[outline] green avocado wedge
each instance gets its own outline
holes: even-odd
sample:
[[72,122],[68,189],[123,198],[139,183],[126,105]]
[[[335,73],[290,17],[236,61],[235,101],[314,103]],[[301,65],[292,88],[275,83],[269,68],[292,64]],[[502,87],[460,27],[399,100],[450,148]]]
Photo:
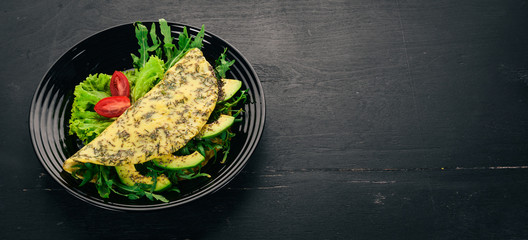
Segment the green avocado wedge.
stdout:
[[201,139],[205,139],[210,138],[217,136],[228,129],[232,126],[235,120],[235,117],[228,115],[226,115],[222,114],[217,120],[211,123],[204,125],[200,132],[196,137]]
[[[129,186],[133,186],[136,184],[145,184],[150,185],[154,184],[153,177],[145,176],[138,172],[133,164],[126,164],[128,165],[115,166],[116,171],[122,183]],[[154,191],[161,191],[166,189],[170,187],[171,185],[169,178],[162,174],[157,177],[155,186]]]
[[205,157],[196,151],[191,154],[183,156],[167,155],[157,159],[153,159],[153,163],[158,166],[162,168],[172,170],[176,170],[192,168],[197,166],[205,160]]
[[242,86],[242,82],[238,80],[232,79],[221,79],[222,83],[222,90],[223,94],[219,96],[218,102],[220,103],[228,100],[232,98],[238,91],[241,87]]

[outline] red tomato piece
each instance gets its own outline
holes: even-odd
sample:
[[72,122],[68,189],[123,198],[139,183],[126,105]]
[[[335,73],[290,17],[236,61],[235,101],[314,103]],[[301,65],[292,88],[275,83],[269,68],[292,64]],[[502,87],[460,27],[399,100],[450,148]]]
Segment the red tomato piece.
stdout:
[[112,76],[111,78],[110,85],[110,89],[112,96],[124,96],[129,97],[130,93],[130,86],[129,82],[127,78],[123,73],[119,71],[115,71]]
[[130,101],[128,97],[124,96],[110,96],[112,97],[107,97],[102,99],[94,106],[94,110],[100,115],[106,117],[111,118],[120,116],[123,112],[131,106]]

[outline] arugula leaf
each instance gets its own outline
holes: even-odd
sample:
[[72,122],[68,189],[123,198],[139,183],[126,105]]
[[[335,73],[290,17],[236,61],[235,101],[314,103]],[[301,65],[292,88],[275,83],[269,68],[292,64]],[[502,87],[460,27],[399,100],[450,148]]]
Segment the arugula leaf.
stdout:
[[186,27],[184,27],[182,33],[179,35],[178,40],[178,44],[180,51],[182,51],[187,48],[191,40],[191,38],[189,38]]
[[166,203],[170,201],[162,195],[151,193],[151,196],[155,199],[165,203]]
[[99,178],[97,182],[100,182],[100,185],[98,189],[100,196],[104,198],[108,198],[110,194],[114,181],[110,179],[109,174],[110,176],[111,167],[105,166],[100,166],[99,164],[99,174],[98,178]]
[[135,34],[139,44],[140,48],[138,51],[139,53],[139,57],[133,54],[131,54],[131,56],[133,60],[133,64],[136,69],[140,69],[144,66],[147,61],[149,55],[148,52],[149,48],[148,43],[148,39],[147,35],[148,33],[148,29],[144,25],[139,22],[134,23],[135,29]]
[[[135,28],[135,34],[138,41],[138,44],[140,47],[138,51],[139,53],[139,57],[134,54],[131,55],[133,62],[133,66],[137,69],[141,70],[146,64],[150,57],[150,52],[154,52],[156,56],[161,58],[162,54],[162,49],[158,47],[161,45],[160,40],[157,35],[156,28],[156,24],[152,23],[150,32],[147,27],[140,22],[137,22],[134,24]],[[153,45],[149,45],[149,38],[150,36],[150,41]]]
[[225,52],[226,54],[227,48],[225,48],[224,51],[215,62],[216,65],[215,70],[219,78],[224,78],[226,77],[226,73],[235,62],[235,60],[228,61],[224,58],[226,58]]
[[178,48],[174,47],[173,52],[170,54],[171,58],[167,58],[166,63],[168,69],[178,62],[185,54],[189,50],[193,48],[200,48],[204,45],[202,43],[205,32],[203,24],[201,29],[194,39],[191,37],[189,37],[186,27],[184,27],[178,38]]
[[[133,64],[136,69],[140,69],[144,67],[149,57],[149,52],[154,52],[157,57],[166,61],[166,69],[171,67],[184,56],[187,51],[192,48],[202,48],[203,44],[202,42],[205,35],[204,25],[194,38],[189,36],[189,35],[185,26],[182,32],[179,36],[177,46],[173,42],[172,32],[170,27],[165,19],[159,19],[160,31],[163,37],[163,48],[160,48],[161,43],[156,33],[156,25],[153,23],[149,32],[146,26],[139,22],[135,22],[135,33],[140,47],[139,52],[139,57],[133,54],[131,56],[133,60]],[[150,35],[150,39],[153,46],[149,46],[149,39],[147,35]]]
[[83,180],[79,186],[80,187],[84,186],[87,183],[91,180],[93,179],[94,175],[93,171],[85,171],[85,173],[83,175]]
[[166,20],[162,19],[159,20],[161,34],[163,35],[163,47],[166,59],[172,59],[175,46],[173,43],[173,39],[171,30]]
[[206,26],[202,25],[201,29],[198,34],[194,37],[194,39],[190,44],[189,48],[197,48],[201,49],[203,47],[203,43],[202,43],[205,33],[205,27]]
[[[111,190],[111,181],[109,184],[107,181],[107,176],[109,172],[109,168],[104,166],[97,165],[95,164],[85,163],[84,166],[85,176],[87,177],[82,181],[88,181],[94,179],[95,179],[95,186],[99,194],[102,198],[108,198],[110,194]],[[92,178],[87,178],[88,175],[93,176]],[[85,174],[89,172],[91,173],[87,174]]]
[[162,50],[163,49],[159,48],[160,44],[160,41],[156,33],[156,25],[153,23],[151,27],[150,34],[151,40],[153,44],[153,45],[148,48],[148,51],[153,52],[155,52],[156,56],[161,56]]

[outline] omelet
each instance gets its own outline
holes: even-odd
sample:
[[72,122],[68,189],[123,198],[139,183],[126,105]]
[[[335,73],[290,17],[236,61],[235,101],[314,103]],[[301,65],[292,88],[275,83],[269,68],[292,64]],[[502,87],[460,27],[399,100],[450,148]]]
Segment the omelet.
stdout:
[[188,51],[185,56],[166,72],[163,79],[146,94],[139,99],[96,138],[65,161],[63,168],[70,173],[75,169],[74,165],[81,163],[90,163],[108,166],[118,166],[142,163],[164,155],[170,154],[185,146],[187,142],[196,136],[206,123],[215,106],[218,99],[219,87],[212,67],[207,61],[200,50],[195,48]]

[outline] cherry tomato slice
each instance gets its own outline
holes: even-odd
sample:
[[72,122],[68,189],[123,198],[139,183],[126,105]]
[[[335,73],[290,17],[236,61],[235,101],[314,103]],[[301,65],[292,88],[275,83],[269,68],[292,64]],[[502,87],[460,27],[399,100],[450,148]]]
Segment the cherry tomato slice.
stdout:
[[112,96],[125,96],[129,97],[130,93],[130,87],[129,82],[127,78],[123,73],[119,71],[115,71],[112,76],[111,78],[110,85],[110,89]]
[[102,99],[94,106],[94,110],[100,115],[106,117],[111,118],[120,116],[123,112],[131,106],[130,101],[128,97],[124,96],[110,96],[112,97],[107,97]]

